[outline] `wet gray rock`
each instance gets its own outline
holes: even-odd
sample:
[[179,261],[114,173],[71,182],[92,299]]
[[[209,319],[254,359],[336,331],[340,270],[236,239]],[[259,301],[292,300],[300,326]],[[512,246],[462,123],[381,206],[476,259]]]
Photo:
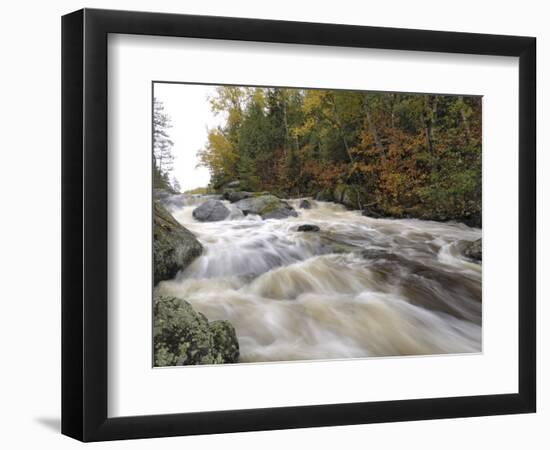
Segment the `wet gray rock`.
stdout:
[[[399,289],[411,304],[433,311],[442,312],[463,320],[467,319],[481,325],[481,285],[478,281],[455,277],[454,273],[443,268],[434,267],[393,252],[389,249],[371,248],[358,252],[364,259],[371,273],[377,279],[385,285],[392,285]],[[453,302],[443,301],[441,295],[442,291],[456,299],[469,299],[473,300],[463,304]]]
[[230,211],[221,201],[217,200],[208,200],[193,210],[192,214],[195,219],[202,222],[207,222],[220,221],[225,219],[230,215]]
[[237,202],[244,199],[248,198],[252,196],[252,193],[245,191],[227,191],[223,193],[223,198],[233,203]]
[[154,339],[154,360],[155,366],[162,366],[237,363],[239,358],[239,345],[234,327],[227,321],[223,320],[210,322],[203,314],[196,312],[187,301],[174,297],[159,297],[154,300],[154,327],[153,331]]
[[305,225],[300,225],[297,229],[297,231],[302,232],[316,232],[320,231],[320,229],[317,225],[307,224],[303,224]]
[[464,256],[475,261],[480,262],[482,259],[482,242],[481,238],[477,240],[467,243],[462,251]]
[[372,208],[366,208],[362,210],[362,215],[366,217],[377,218],[383,218],[384,216]]
[[290,217],[298,217],[297,213],[288,203],[281,200],[277,197],[270,194],[247,198],[235,203],[235,206],[241,210],[245,215],[252,214],[260,215],[264,219],[282,219]]
[[191,232],[177,222],[171,214],[158,202],[154,202],[153,221],[153,253],[154,283],[174,278],[178,271],[185,269],[192,261],[202,253],[203,247]]
[[306,199],[304,199],[300,201],[299,208],[304,209],[311,209],[312,206],[310,201]]

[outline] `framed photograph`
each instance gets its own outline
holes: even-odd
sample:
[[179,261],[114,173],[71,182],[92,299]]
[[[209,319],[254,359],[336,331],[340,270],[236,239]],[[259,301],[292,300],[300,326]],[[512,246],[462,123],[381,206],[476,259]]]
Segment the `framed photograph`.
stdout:
[[536,412],[536,285],[535,281],[536,185],[536,38],[309,23],[84,9],[62,17],[62,216],[62,433],[83,441],[124,439]]

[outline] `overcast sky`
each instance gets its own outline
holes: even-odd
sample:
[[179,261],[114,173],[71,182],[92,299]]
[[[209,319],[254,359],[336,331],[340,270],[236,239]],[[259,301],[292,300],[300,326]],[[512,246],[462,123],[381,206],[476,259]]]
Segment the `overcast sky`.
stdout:
[[165,111],[171,118],[173,127],[167,130],[174,144],[172,151],[174,156],[174,175],[180,183],[182,191],[193,189],[199,187],[206,187],[210,180],[209,170],[203,167],[196,168],[198,162],[197,153],[205,144],[207,140],[207,130],[221,124],[223,119],[220,115],[216,116],[211,112],[208,97],[215,92],[215,86],[155,83],[154,88],[154,96],[164,104]]

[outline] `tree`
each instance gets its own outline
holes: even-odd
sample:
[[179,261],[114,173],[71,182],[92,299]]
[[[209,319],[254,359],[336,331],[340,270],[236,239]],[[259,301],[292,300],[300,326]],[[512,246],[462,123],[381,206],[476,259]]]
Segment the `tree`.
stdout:
[[173,169],[173,164],[174,158],[172,153],[173,141],[169,138],[168,129],[172,127],[170,116],[165,112],[163,103],[154,97],[153,104],[153,159],[154,181],[155,187],[172,189],[170,181],[170,175]]
[[371,206],[389,215],[468,220],[475,224],[481,223],[481,102],[478,97],[349,91],[317,89],[219,87],[210,102],[213,111],[225,116],[224,126],[210,131],[207,144],[200,154],[201,163],[211,171],[213,184],[216,188],[238,177],[250,190],[268,190],[286,195],[314,195],[318,192],[347,186],[354,194],[356,207]]
[[216,187],[222,185],[237,178],[238,174],[237,168],[239,157],[234,146],[221,128],[209,130],[208,135],[208,140],[206,146],[198,152],[199,161],[199,165],[207,168],[211,171],[212,183]]

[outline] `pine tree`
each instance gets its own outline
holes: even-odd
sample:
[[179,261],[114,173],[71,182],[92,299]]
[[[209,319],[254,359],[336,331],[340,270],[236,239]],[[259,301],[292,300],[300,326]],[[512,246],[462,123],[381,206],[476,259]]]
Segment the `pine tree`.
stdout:
[[170,174],[173,169],[173,164],[174,158],[172,153],[173,141],[169,138],[168,129],[172,127],[171,119],[169,115],[165,112],[163,103],[155,98],[153,102],[153,163],[155,187],[164,188],[171,188],[170,180]]

